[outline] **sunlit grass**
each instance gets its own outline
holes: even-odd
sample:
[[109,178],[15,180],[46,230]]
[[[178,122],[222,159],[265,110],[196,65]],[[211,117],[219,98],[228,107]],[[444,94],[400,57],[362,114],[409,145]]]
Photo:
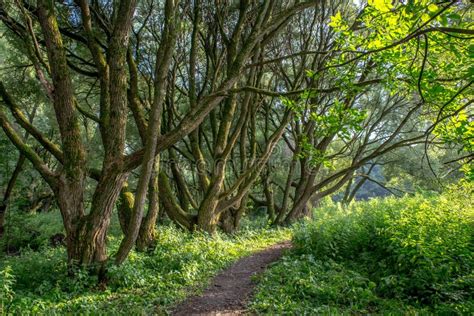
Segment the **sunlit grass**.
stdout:
[[[10,313],[18,314],[33,313],[61,314],[66,313],[85,313],[138,314],[163,313],[177,302],[192,293],[201,291],[211,277],[237,259],[277,242],[291,238],[289,229],[244,229],[241,233],[231,237],[221,234],[211,236],[201,233],[187,233],[173,226],[159,226],[158,245],[152,253],[142,253],[132,252],[126,262],[119,267],[109,265],[109,283],[107,289],[97,289],[97,280],[84,271],[79,271],[74,279],[67,278],[64,249],[47,247],[38,252],[30,251],[23,251],[21,256],[5,258],[1,263],[1,268],[11,267],[12,297],[5,302]],[[109,239],[110,254],[114,252],[120,241],[120,235],[112,235]]]

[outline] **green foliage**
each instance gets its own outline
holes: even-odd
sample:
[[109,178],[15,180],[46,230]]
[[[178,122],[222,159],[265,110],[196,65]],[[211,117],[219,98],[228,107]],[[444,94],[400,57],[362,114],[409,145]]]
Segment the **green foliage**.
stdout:
[[[282,104],[293,112],[296,122],[304,118],[313,122],[315,127],[311,137],[308,135],[301,135],[299,141],[302,150],[298,158],[308,158],[313,167],[321,164],[328,168],[334,169],[334,162],[330,159],[325,151],[318,150],[311,142],[308,138],[319,137],[331,137],[331,135],[336,135],[343,140],[348,141],[354,133],[362,131],[362,124],[367,118],[367,110],[349,107],[343,102],[337,99],[332,102],[328,109],[320,110],[317,104],[312,104],[317,94],[312,90],[306,90],[299,95],[296,101],[285,97],[281,97]],[[315,76],[313,71],[307,70],[307,74],[310,78]]]
[[472,311],[474,280],[472,272],[473,267],[474,209],[470,203],[473,197],[472,186],[465,185],[440,196],[424,197],[419,195],[414,197],[378,199],[355,203],[346,209],[333,204],[315,212],[316,220],[303,223],[296,230],[294,239],[295,251],[265,274],[253,305],[256,310],[262,313],[331,314],[355,312],[360,313],[407,313],[434,312],[455,313]]
[[296,315],[330,315],[359,313],[364,314],[382,311],[386,314],[399,314],[408,313],[415,310],[412,306],[406,305],[397,300],[381,299],[375,293],[376,284],[362,274],[332,260],[316,260],[314,256],[309,254],[293,255],[286,257],[261,278],[261,283],[252,305],[253,309],[260,314],[279,315],[285,314]]
[[[342,52],[334,57],[331,63],[334,73],[341,79],[344,72],[350,83],[354,72],[351,68],[354,63],[360,63],[364,60],[376,63],[375,71],[384,88],[394,94],[401,93],[414,102],[422,102],[424,107],[431,112],[430,119],[434,125],[434,133],[449,144],[455,144],[463,148],[465,152],[472,153],[473,135],[472,110],[467,110],[472,96],[473,65],[472,67],[473,46],[469,38],[455,33],[460,30],[472,29],[472,14],[463,11],[469,7],[468,1],[454,1],[440,2],[423,0],[399,2],[384,0],[370,0],[354,20],[352,12],[339,11],[331,17],[330,25],[338,34],[337,40]],[[469,155],[462,170],[469,181],[474,179],[474,168]],[[449,81],[444,78],[456,78]],[[443,31],[436,31],[444,27]]]
[[5,266],[0,272],[0,314],[5,314],[8,310],[8,308],[12,301],[14,297],[14,292],[12,288],[15,282],[15,279],[12,273],[12,268],[9,266]]
[[344,103],[337,100],[335,100],[333,106],[331,106],[327,112],[321,115],[313,112],[311,114],[311,118],[317,123],[316,134],[318,136],[328,136],[336,133],[341,139],[350,139],[351,132],[356,131],[360,131],[362,122],[366,119],[366,111],[354,108],[347,108]]
[[470,157],[474,149],[474,122],[472,119],[473,111],[470,113],[463,111],[457,115],[452,117],[443,124],[439,125],[434,132],[443,139],[443,141],[449,144],[457,144],[461,146],[460,152],[461,151],[468,154],[464,160],[464,164],[461,170],[465,173],[465,178],[469,181],[474,181],[474,163]]
[[[65,249],[44,247],[39,251],[24,249],[18,257],[5,257],[0,264],[0,270],[3,269],[4,275],[0,282],[8,285],[1,288],[8,289],[10,303],[9,314],[57,314],[72,313],[95,314],[138,314],[163,313],[174,304],[188,295],[201,290],[209,278],[235,260],[283,239],[288,239],[290,231],[286,229],[248,229],[240,234],[230,237],[219,234],[212,236],[205,234],[184,232],[172,226],[159,226],[158,246],[151,253],[141,253],[133,252],[124,264],[118,267],[111,264],[108,268],[109,283],[106,290],[98,289],[97,278],[82,270],[75,271],[75,278],[68,277],[67,266],[65,260]],[[120,235],[116,233],[109,236],[109,252],[114,254],[120,241]],[[4,280],[16,280],[9,283]],[[7,270],[9,277],[4,277]],[[118,225],[114,222],[113,229]],[[40,213],[37,217],[45,216]]]
[[14,211],[9,211],[5,229],[5,234],[0,240],[0,245],[1,253],[9,252],[10,253],[15,253],[19,252],[23,249],[30,249],[37,250],[46,247],[50,244],[50,237],[56,234],[64,232],[63,225],[58,211],[52,212],[48,212],[41,214],[27,213],[16,210]]

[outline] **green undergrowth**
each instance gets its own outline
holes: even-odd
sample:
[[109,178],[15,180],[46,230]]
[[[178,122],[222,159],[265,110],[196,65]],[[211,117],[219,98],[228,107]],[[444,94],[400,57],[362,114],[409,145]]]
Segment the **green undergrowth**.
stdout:
[[474,294],[473,253],[474,249],[473,192],[470,186],[451,190],[440,196],[427,197],[419,195],[413,197],[377,199],[366,202],[356,202],[346,209],[336,204],[330,204],[315,211],[314,220],[304,222],[297,226],[294,233],[294,250],[273,266],[262,276],[252,307],[258,314],[330,315],[349,314],[415,315],[434,314],[446,315],[474,313]]
[[7,254],[17,254],[27,249],[34,250],[38,250],[49,245],[51,236],[64,232],[61,217],[57,211],[36,214],[32,213],[21,212],[16,209],[13,211],[8,211],[5,230],[5,234],[0,239],[0,260]]
[[[175,304],[190,294],[198,292],[203,288],[211,277],[237,259],[274,243],[290,238],[290,229],[248,228],[233,236],[227,236],[220,234],[213,236],[197,233],[191,234],[178,229],[170,225],[158,226],[159,232],[158,245],[153,252],[147,253],[132,252],[128,260],[119,267],[111,265],[108,269],[109,282],[106,289],[97,288],[97,280],[84,271],[77,271],[75,278],[67,277],[66,256],[64,249],[44,246],[38,251],[23,249],[20,255],[4,257],[0,261],[0,313],[11,314],[46,314],[50,315],[70,313],[89,314],[125,314],[129,315],[144,314],[165,314]],[[114,233],[109,238],[110,253],[114,253],[120,241],[120,234]]]

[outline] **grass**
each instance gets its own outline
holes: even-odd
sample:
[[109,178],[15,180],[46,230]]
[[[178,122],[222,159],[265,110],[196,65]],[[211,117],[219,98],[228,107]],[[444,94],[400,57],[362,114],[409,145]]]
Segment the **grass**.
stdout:
[[[235,236],[227,236],[220,234],[213,236],[197,233],[191,234],[178,229],[171,225],[159,226],[158,246],[152,253],[142,253],[132,252],[128,260],[122,265],[118,267],[111,265],[109,269],[110,282],[106,291],[96,288],[97,281],[86,272],[79,271],[74,279],[67,277],[64,248],[50,248],[45,241],[37,252],[23,248],[19,256],[4,257],[0,263],[0,302],[3,313],[14,314],[47,314],[51,315],[69,313],[92,314],[164,314],[175,304],[190,294],[201,291],[211,277],[234,261],[240,258],[276,242],[290,238],[290,229],[247,228]],[[109,253],[114,253],[118,246],[121,235],[114,225],[109,241]],[[39,214],[37,218],[31,217],[24,224],[34,227],[36,222],[43,222],[44,218]],[[52,220],[50,227],[60,224],[59,220],[48,213],[46,217]]]
[[474,210],[472,205],[473,193],[472,186],[454,189],[443,195],[427,197],[419,195],[400,199],[390,198],[353,203],[348,209],[334,203],[316,211],[314,220],[302,223],[294,229],[294,250],[271,268],[260,279],[260,284],[251,308],[258,314],[334,315],[357,314],[409,315],[438,314],[445,315],[468,314],[474,312],[474,276],[473,272],[474,234]]
[[[473,272],[474,228],[473,189],[467,185],[438,196],[416,196],[399,199],[391,198],[354,203],[347,208],[331,203],[315,211],[315,219],[300,223],[291,229],[269,229],[264,221],[255,218],[245,219],[244,230],[233,236],[218,234],[214,236],[198,233],[190,234],[170,225],[159,225],[158,247],[151,253],[132,252],[128,260],[119,267],[112,265],[108,268],[110,281],[106,290],[97,288],[97,280],[84,271],[78,271],[74,278],[67,277],[65,249],[49,247],[49,236],[62,231],[59,214],[54,212],[34,215],[11,215],[7,232],[0,245],[4,249],[21,249],[19,256],[4,256],[0,261],[0,313],[5,314],[166,314],[179,301],[202,290],[213,275],[241,257],[293,236],[294,249],[259,278],[260,282],[251,307],[257,314],[336,315],[357,314],[410,315],[439,314],[445,315],[468,314],[474,310],[474,276]],[[113,254],[119,245],[121,234],[116,220],[112,225],[108,240],[109,253]]]

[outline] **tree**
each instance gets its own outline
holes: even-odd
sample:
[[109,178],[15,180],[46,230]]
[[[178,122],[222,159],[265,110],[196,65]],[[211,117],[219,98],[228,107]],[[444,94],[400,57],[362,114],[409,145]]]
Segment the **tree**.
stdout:
[[[60,164],[52,170],[16,131],[5,111],[0,112],[1,127],[12,142],[33,165],[53,190],[62,215],[67,236],[68,262],[82,265],[104,263],[107,258],[105,240],[111,214],[129,172],[141,165],[141,174],[133,211],[124,241],[117,257],[117,263],[122,262],[137,239],[155,156],[168,149],[198,127],[211,110],[224,100],[237,83],[246,62],[255,52],[257,43],[270,39],[298,12],[314,5],[312,2],[277,3],[268,0],[261,5],[243,1],[237,7],[222,5],[213,8],[205,7],[210,19],[206,23],[217,31],[210,34],[227,55],[225,73],[217,68],[212,87],[204,86],[198,99],[173,128],[160,136],[161,111],[165,96],[166,79],[175,49],[172,38],[177,34],[178,14],[184,24],[190,3],[175,1],[138,3],[133,0],[122,0],[113,5],[99,2],[77,1],[70,5],[41,0],[37,4],[16,2],[10,5],[2,4],[0,8],[2,22],[10,31],[11,36],[22,42],[24,54],[33,65],[37,77],[53,106],[60,138],[60,145],[49,139],[34,126],[20,117],[15,117],[15,121],[32,135]],[[88,162],[88,147],[80,119],[92,120],[99,130],[102,154],[92,167]],[[144,147],[133,152],[127,152],[126,128],[129,110],[133,113],[137,130],[142,131]],[[15,98],[3,84],[0,90],[4,103],[13,112],[22,108],[15,102]],[[89,202],[86,193],[87,176],[95,179],[97,183]],[[87,88],[97,96],[92,98],[81,98],[79,88]],[[141,36],[153,39],[158,49],[141,41]],[[144,112],[146,104],[151,104],[148,123]],[[84,106],[92,99],[96,104],[87,111]],[[140,93],[140,86],[148,87],[148,95]],[[228,22],[222,26],[222,19],[228,15]],[[165,8],[164,19],[160,9],[163,4]],[[86,212],[86,201],[90,203],[90,211]],[[133,19],[135,12],[139,13],[140,18]],[[160,28],[166,31],[160,37]]]
[[[274,224],[288,223],[306,214],[318,200],[341,189],[365,166],[398,149],[423,144],[427,149],[441,135],[446,140],[467,134],[469,118],[465,113],[471,103],[472,70],[468,61],[468,36],[473,34],[462,14],[469,9],[466,3],[418,1],[392,4],[388,1],[371,1],[358,5],[351,1],[255,1],[119,0],[110,2],[80,0],[64,3],[47,0],[15,2],[0,2],[0,19],[15,57],[6,62],[14,69],[24,68],[32,78],[35,93],[13,87],[18,78],[1,75],[0,94],[0,123],[5,134],[23,157],[28,160],[54,193],[65,226],[68,261],[71,265],[96,265],[102,273],[107,259],[106,237],[113,210],[118,208],[125,236],[114,261],[121,264],[133,247],[144,250],[153,244],[155,225],[160,209],[181,227],[213,233],[219,226],[228,232],[234,231],[251,202],[266,206]],[[34,104],[40,98],[39,124],[27,119],[25,103]],[[283,164],[275,168],[274,159]]]

